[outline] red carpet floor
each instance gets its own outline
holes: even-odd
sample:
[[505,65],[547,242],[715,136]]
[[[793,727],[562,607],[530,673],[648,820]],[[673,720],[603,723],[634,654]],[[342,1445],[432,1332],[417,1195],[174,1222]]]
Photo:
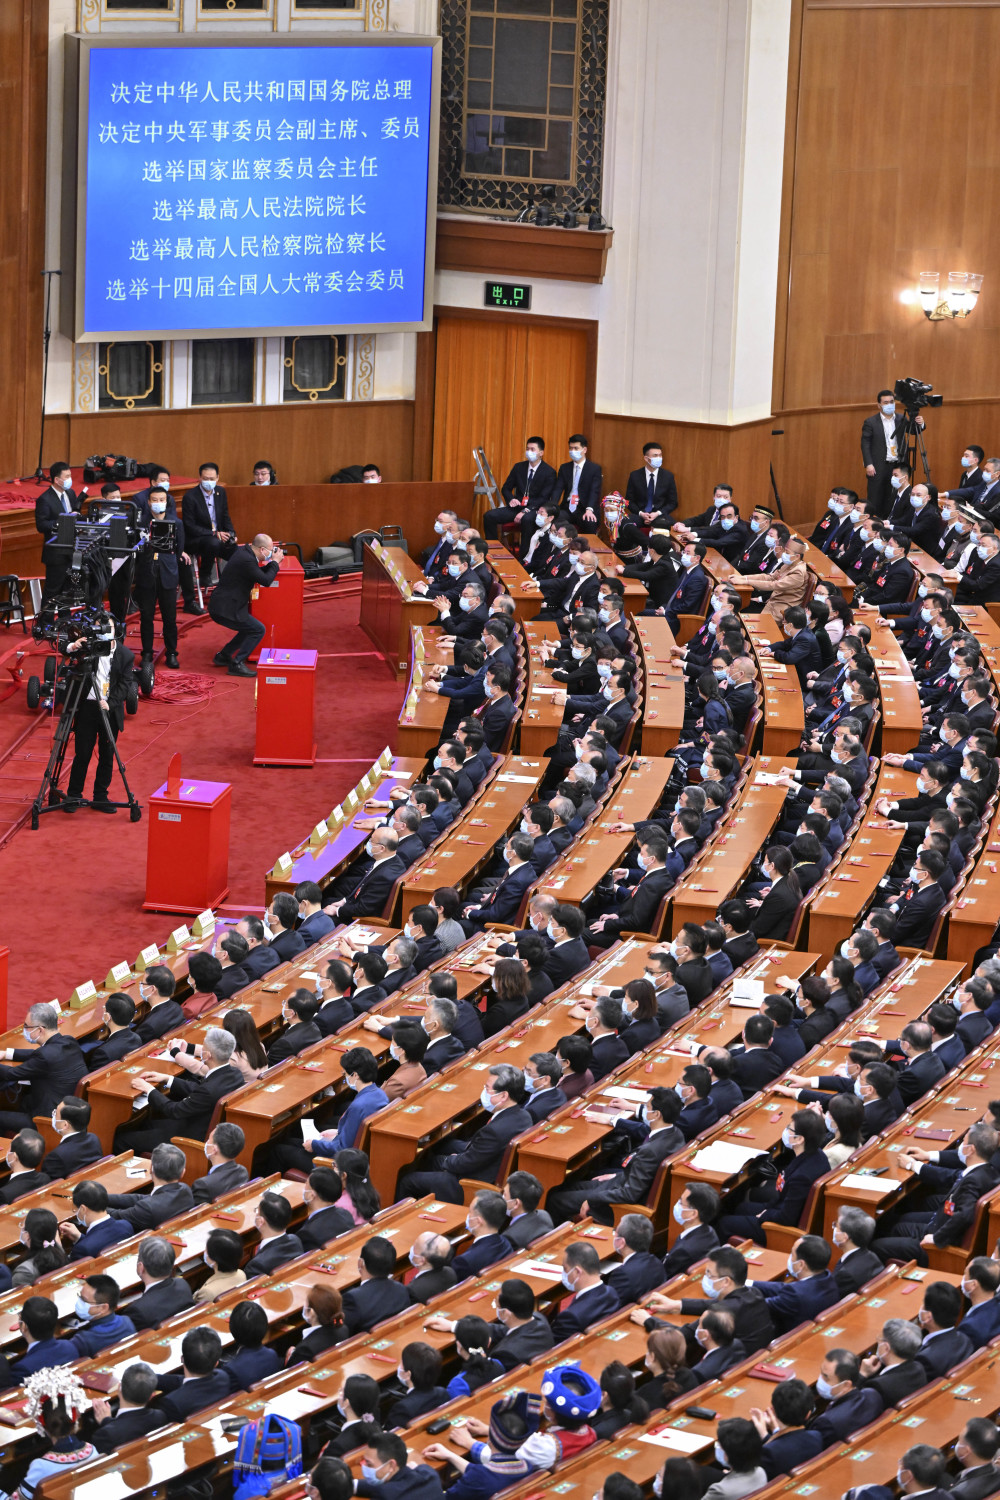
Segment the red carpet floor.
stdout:
[[[36,832],[25,825],[0,850],[0,888],[4,892],[5,915],[0,940],[10,947],[8,1021],[15,1024],[33,1001],[68,996],[76,984],[92,977],[99,985],[113,963],[133,959],[150,941],[162,941],[180,918],[140,910],[144,894],[148,795],[163,782],[171,753],[182,751],[184,774],[233,783],[229,908],[263,909],[265,874],[279,855],[326,815],[392,740],[403,693],[358,626],[358,586],[342,585],[343,596],[306,601],[304,644],[319,651],[316,724],[319,763],[312,769],[254,768],[254,682],[231,677],[212,664],[212,656],[227,637],[210,619],[185,617],[180,646],[181,674],[194,673],[200,702],[181,704],[144,700],[118,740],[130,783],[144,810],[143,821],[132,825],[125,809],[113,817],[83,809],[74,815],[47,814]],[[0,767],[0,837],[37,791],[49,750],[48,734],[39,730]],[[21,692],[0,706],[0,756],[31,721]],[[157,684],[176,685],[178,675],[160,668]],[[116,774],[111,796],[122,795]],[[139,654],[134,631],[127,642]]]

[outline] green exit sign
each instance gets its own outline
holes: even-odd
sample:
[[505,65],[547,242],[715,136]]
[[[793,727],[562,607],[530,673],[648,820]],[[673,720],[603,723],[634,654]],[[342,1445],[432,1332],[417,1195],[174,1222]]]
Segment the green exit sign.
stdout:
[[530,285],[501,282],[485,282],[484,305],[488,307],[499,307],[524,310],[530,309],[532,289]]

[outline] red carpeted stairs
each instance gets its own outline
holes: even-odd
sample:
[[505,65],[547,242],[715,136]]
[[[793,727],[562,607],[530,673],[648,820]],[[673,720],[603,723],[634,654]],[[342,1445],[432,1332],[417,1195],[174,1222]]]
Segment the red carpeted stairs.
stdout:
[[[307,586],[303,645],[318,650],[316,733],[319,761],[314,769],[254,768],[254,682],[232,677],[211,662],[226,634],[206,618],[185,617],[180,644],[181,678],[159,665],[156,682],[167,690],[191,686],[186,702],[140,701],[139,714],[127,720],[119,745],[131,785],[145,812],[142,822],[132,825],[125,809],[113,817],[84,809],[69,817],[59,812],[44,815],[37,833],[25,825],[0,850],[0,886],[4,893],[5,919],[0,940],[10,947],[8,1024],[18,1022],[29,1004],[58,995],[64,1000],[77,984],[89,978],[100,984],[113,963],[133,960],[145,944],[164,939],[179,918],[140,910],[144,894],[148,795],[164,781],[169,755],[180,749],[185,774],[233,783],[228,908],[263,909],[265,871],[339,801],[393,738],[403,692],[358,626],[359,598],[356,584]],[[48,724],[24,742],[0,771],[0,825],[8,826],[36,793],[49,750]],[[0,708],[0,753],[30,721],[21,691]],[[128,644],[139,655],[137,631],[129,629]],[[110,794],[121,797],[117,774]]]

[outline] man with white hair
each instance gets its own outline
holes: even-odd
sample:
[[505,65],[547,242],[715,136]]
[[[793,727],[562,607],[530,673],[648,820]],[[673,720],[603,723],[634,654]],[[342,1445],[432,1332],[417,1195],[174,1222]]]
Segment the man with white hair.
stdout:
[[247,659],[264,638],[265,626],[251,615],[249,606],[253,587],[268,587],[275,579],[284,555],[281,547],[275,545],[270,536],[260,532],[251,543],[238,546],[227,562],[209,601],[209,614],[214,621],[236,632],[230,642],[216,653],[214,660],[217,665],[226,666],[231,676],[254,677],[256,672],[247,665]]
[[137,1153],[147,1152],[177,1134],[205,1141],[216,1105],[221,1098],[243,1085],[243,1074],[230,1062],[236,1045],[232,1034],[218,1027],[209,1027],[202,1044],[202,1062],[206,1070],[201,1076],[181,1077],[153,1072],[144,1072],[132,1078],[132,1087],[138,1095],[144,1095],[150,1118],[145,1125],[121,1125],[115,1133],[114,1152],[130,1149]]
[[1,1057],[15,1066],[0,1066],[0,1088],[16,1084],[21,1087],[20,1110],[0,1111],[0,1134],[13,1138],[21,1129],[34,1129],[34,1116],[50,1116],[63,1097],[75,1094],[77,1085],[88,1071],[86,1059],[78,1042],[58,1032],[58,1010],[50,1004],[38,1003],[29,1008],[23,1024],[24,1047],[5,1049]]

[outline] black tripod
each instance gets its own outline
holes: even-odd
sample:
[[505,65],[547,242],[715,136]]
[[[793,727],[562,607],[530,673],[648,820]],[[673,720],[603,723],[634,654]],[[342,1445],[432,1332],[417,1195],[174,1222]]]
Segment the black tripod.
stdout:
[[99,737],[103,736],[110,746],[126,793],[127,801],[113,803],[115,807],[129,807],[131,822],[141,820],[141,808],[130,789],[105,707],[100,696],[93,667],[85,665],[78,668],[66,668],[63,680],[66,685],[65,701],[55,729],[52,747],[41,785],[32,805],[31,828],[37,830],[41,815],[61,808],[66,799],[58,784],[79,707],[93,690],[98,707],[100,720]]
[[927,483],[931,483],[931,472],[928,461],[923,435],[923,428],[917,424],[916,411],[907,408],[902,436],[905,447],[906,458],[912,472],[915,472],[916,453],[919,452],[923,468],[924,478]]

